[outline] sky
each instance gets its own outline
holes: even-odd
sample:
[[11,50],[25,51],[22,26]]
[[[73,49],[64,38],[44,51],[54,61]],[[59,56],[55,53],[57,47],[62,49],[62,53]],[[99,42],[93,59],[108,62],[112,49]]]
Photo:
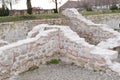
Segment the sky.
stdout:
[[[51,1],[53,0],[31,0],[32,7],[40,7],[44,9],[51,9],[55,8],[55,4]],[[26,0],[20,0],[20,2],[18,2],[18,4],[13,5],[13,9],[21,10],[22,9],[27,9],[26,4]],[[62,0],[61,4],[57,5],[60,6],[64,4],[64,3],[68,1],[69,0]],[[58,1],[59,1],[60,0],[58,0]],[[8,7],[9,7],[9,6],[8,5]]]

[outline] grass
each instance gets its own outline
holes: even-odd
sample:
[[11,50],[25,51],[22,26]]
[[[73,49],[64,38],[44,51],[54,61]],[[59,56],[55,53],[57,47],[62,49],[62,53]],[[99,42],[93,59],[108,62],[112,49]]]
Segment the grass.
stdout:
[[[34,14],[30,15],[16,16],[10,16],[0,17],[0,23],[3,22],[9,22],[14,21],[12,22],[16,21],[20,21],[29,20],[41,19],[45,19],[56,18],[60,18],[63,16],[60,14],[56,14],[52,13],[50,14]],[[100,11],[85,11],[80,13],[85,16],[92,15],[105,14],[119,13],[120,13],[120,10],[104,10]]]
[[93,71],[96,72],[98,71],[94,69]]
[[25,74],[26,72],[33,71],[39,68],[38,66],[32,66],[34,67],[30,67],[28,70],[21,73],[19,75]]
[[29,71],[33,71],[39,68],[38,66],[34,66],[32,67],[31,67],[27,70]]
[[16,16],[10,16],[0,17],[0,22],[5,22],[18,21],[30,20],[41,19],[55,18],[60,18],[62,16],[59,14],[33,14],[31,15]]
[[[57,59],[52,59],[46,63],[48,64],[46,65],[55,64],[59,64],[59,61],[61,60]],[[37,70],[35,69],[39,69],[39,67],[38,66],[35,66],[31,67],[26,71],[19,74],[20,75],[21,75],[27,72]]]
[[74,65],[76,63],[72,62],[71,65]]
[[48,64],[46,65],[55,64],[59,64],[59,60],[57,59],[52,59],[46,63]]
[[92,15],[107,14],[120,13],[120,10],[103,10],[99,11],[85,11],[80,13],[85,16]]

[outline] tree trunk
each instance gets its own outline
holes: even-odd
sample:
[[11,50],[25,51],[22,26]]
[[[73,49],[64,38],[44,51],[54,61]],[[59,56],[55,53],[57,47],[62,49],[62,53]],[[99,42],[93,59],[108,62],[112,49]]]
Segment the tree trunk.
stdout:
[[55,0],[55,7],[56,5],[55,13],[58,13],[58,2],[59,1]]
[[28,14],[32,14],[32,11],[31,0],[27,0],[27,12]]
[[12,2],[10,0],[10,7],[12,11]]
[[2,6],[5,7],[5,2],[6,1],[2,0]]

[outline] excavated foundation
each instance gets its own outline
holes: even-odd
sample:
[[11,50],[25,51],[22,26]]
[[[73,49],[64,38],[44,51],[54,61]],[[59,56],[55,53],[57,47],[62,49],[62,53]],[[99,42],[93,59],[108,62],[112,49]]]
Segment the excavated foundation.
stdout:
[[117,47],[120,46],[120,33],[117,32],[103,24],[95,24],[92,22],[86,19],[78,13],[76,9],[67,9],[62,13],[70,19],[72,26],[65,26],[53,25],[43,24],[36,26],[28,33],[27,38],[28,39],[20,40],[17,42],[11,43],[7,45],[0,47],[0,79],[2,79],[6,77],[10,77],[11,80],[13,80],[14,76],[26,71],[30,68],[34,66],[39,66],[43,64],[44,64],[51,59],[55,58],[60,59],[65,62],[74,63],[79,66],[84,67],[88,69],[94,70],[107,71],[115,72],[120,75],[120,65],[118,57],[118,52]]

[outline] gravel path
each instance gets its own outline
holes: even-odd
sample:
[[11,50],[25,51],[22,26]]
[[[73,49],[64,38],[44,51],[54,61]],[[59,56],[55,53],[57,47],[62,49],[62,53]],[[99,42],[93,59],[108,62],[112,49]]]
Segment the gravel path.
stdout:
[[44,65],[40,66],[40,68],[33,71],[27,72],[25,73],[20,75],[17,80],[120,80],[120,77],[116,76],[118,75],[114,75],[110,76],[102,72],[96,72],[89,70],[80,68],[74,65],[62,63],[55,65]]

